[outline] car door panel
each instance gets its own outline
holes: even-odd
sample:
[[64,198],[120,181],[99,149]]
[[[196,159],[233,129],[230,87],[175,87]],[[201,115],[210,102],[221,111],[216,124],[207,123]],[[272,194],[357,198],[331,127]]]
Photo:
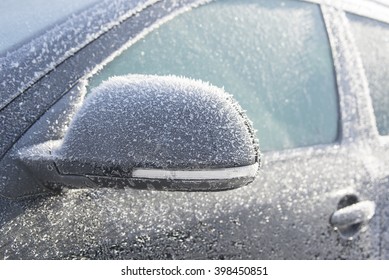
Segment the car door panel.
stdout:
[[[343,259],[358,259],[379,258],[383,248],[388,245],[380,240],[385,234],[381,217],[385,217],[387,209],[382,210],[368,223],[357,229],[351,240],[342,237],[330,224],[331,215],[339,208],[339,203],[346,195],[355,195],[359,200],[381,201],[377,190],[388,182],[384,180],[377,184],[373,166],[368,160],[373,158],[366,140],[371,135],[368,121],[360,120],[358,98],[355,92],[364,87],[363,83],[350,86],[359,78],[352,70],[353,51],[349,52],[346,31],[336,29],[337,21],[330,21],[343,16],[340,11],[329,11],[324,7],[324,22],[329,30],[339,93],[334,100],[338,110],[336,136],[324,143],[311,143],[307,145],[287,146],[278,151],[268,151],[263,154],[264,164],[254,184],[233,190],[220,192],[164,192],[151,190],[119,189],[92,189],[64,190],[58,196],[46,196],[23,201],[0,200],[0,204],[3,209],[0,232],[0,257],[14,259],[61,259],[65,258],[118,259]],[[3,150],[10,153],[18,147],[10,148],[20,136],[20,130]],[[44,114],[36,124],[49,120],[55,122],[55,118]],[[85,69],[73,79],[76,81],[89,70]],[[34,130],[32,126],[23,137],[28,138]],[[64,98],[68,98],[71,94],[66,88]],[[23,129],[27,130],[33,121],[29,121]],[[315,126],[319,134],[322,126]],[[112,52],[107,50],[103,57]],[[124,44],[119,40],[117,45]]]

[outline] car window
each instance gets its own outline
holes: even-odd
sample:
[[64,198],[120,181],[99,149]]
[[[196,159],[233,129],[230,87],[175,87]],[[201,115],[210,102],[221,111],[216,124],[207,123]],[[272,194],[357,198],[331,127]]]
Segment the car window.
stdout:
[[234,0],[213,2],[185,13],[164,24],[130,47],[108,64],[90,80],[90,88],[94,87],[111,76],[133,73],[166,75],[171,74],[200,79],[222,87],[236,98],[245,110],[257,129],[262,151],[278,150],[334,142],[337,137],[339,114],[333,64],[329,43],[319,6],[298,1]]
[[359,51],[361,55],[363,64],[369,85],[378,131],[382,135],[389,135],[389,84],[388,80],[389,76],[389,24],[387,24],[355,15],[348,14],[352,31]]
[[0,0],[0,54],[1,54],[8,50],[32,37],[73,13],[83,9],[84,8],[93,3],[102,0],[80,0],[76,1],[60,0],[51,1],[47,0],[26,0],[22,1],[6,0]]

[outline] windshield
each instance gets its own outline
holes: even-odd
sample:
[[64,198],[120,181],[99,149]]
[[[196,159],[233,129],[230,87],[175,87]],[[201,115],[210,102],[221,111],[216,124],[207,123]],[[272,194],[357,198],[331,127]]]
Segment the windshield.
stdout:
[[48,0],[25,0],[21,1],[7,0],[0,0],[0,54],[15,48],[19,46],[34,37],[54,24],[59,22],[74,13],[84,9],[88,6],[102,0],[80,0],[76,1],[60,0],[56,0],[52,1]]

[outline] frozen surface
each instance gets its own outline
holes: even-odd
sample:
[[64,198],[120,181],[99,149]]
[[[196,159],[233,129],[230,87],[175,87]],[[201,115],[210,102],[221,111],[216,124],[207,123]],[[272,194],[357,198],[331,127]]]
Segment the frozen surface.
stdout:
[[[172,76],[154,76],[131,75],[111,78],[92,91],[71,124],[60,149],[54,152],[54,157],[61,161],[72,161],[82,163],[125,166],[128,171],[135,167],[168,169],[172,168],[181,169],[217,168],[251,165],[258,161],[258,142],[254,137],[254,132],[249,121],[238,104],[223,90],[200,81]],[[76,165],[67,167],[66,173],[77,174],[79,169]]]
[[[243,259],[361,259],[389,257],[388,217],[387,200],[388,179],[383,180],[381,189],[375,189],[373,175],[364,162],[370,151],[366,145],[353,146],[351,142],[371,135],[367,129],[370,124],[364,107],[368,107],[362,96],[360,105],[355,99],[366,93],[366,84],[362,77],[349,70],[359,68],[361,64],[353,60],[355,50],[346,48],[349,37],[345,36],[347,26],[341,12],[325,9],[324,14],[331,38],[336,33],[333,49],[340,77],[338,81],[341,89],[343,136],[350,141],[324,148],[320,147],[267,153],[263,169],[254,184],[235,190],[216,193],[189,193],[104,189],[66,190],[58,196],[38,198],[20,201],[10,201],[0,197],[0,258],[12,259],[90,258],[95,259],[180,259],[184,258]],[[342,240],[329,224],[329,218],[341,198],[351,193],[366,199],[380,201],[379,212],[384,212],[382,217],[375,216],[366,228],[356,236],[352,242]],[[61,126],[52,121],[48,126],[60,130]],[[381,227],[383,231],[383,242],[378,232]],[[386,161],[385,155],[381,151],[380,156]],[[43,116],[39,121],[47,121]],[[45,133],[37,133],[40,138]]]
[[[25,147],[30,147],[38,145],[39,151],[50,150],[54,147],[56,140],[63,138],[67,128],[72,118],[82,102],[85,92],[85,87],[82,83],[78,83],[68,94],[47,111],[39,121],[33,124],[26,134],[13,146],[9,152],[0,162],[0,196],[13,197],[22,197],[47,192],[43,187],[41,183],[28,175],[30,172],[24,167],[15,162],[15,158],[26,158],[34,156],[35,160],[40,155],[44,156],[44,153],[31,149],[27,149],[34,152],[32,156],[27,152],[22,152],[23,156],[18,152],[24,151]],[[44,106],[41,102],[37,106]]]
[[337,82],[339,90],[339,96],[340,106],[343,111],[341,115],[342,127],[342,142],[359,142],[362,140],[366,140],[370,141],[376,139],[377,133],[375,128],[373,108],[369,96],[369,89],[362,62],[357,50],[348,21],[344,12],[331,7],[322,6],[322,11],[329,35],[332,50],[335,60],[334,62],[337,76]]
[[53,1],[43,0],[24,0],[23,2],[10,0],[2,0],[0,3],[0,54],[2,54],[6,51],[27,40],[33,38],[36,34],[45,30],[74,13],[79,11],[90,5],[102,0],[80,0],[76,1],[58,0]]
[[237,99],[259,132],[261,147],[264,151],[332,143],[337,137],[339,117],[335,79],[330,47],[319,8],[315,5],[296,1],[280,1],[216,1],[185,13],[164,24],[130,47],[101,70],[90,82],[91,87],[97,86],[102,81],[113,75],[122,75],[130,73],[155,74],[161,75],[174,74],[208,81],[217,86],[223,87]]
[[[0,201],[2,225],[0,229],[0,257],[14,259],[90,258],[95,259],[247,259],[292,259],[377,258],[376,241],[372,223],[367,231],[360,233],[352,243],[343,242],[328,224],[329,218],[343,194],[360,190],[365,197],[370,191],[361,185],[366,174],[360,164],[357,151],[341,151],[337,152],[266,164],[258,179],[251,185],[231,191],[213,193],[201,192],[195,193],[151,191],[128,189],[102,189],[66,190],[60,195],[32,200],[28,203]],[[8,209],[19,209],[20,213],[13,213]],[[360,177],[354,177],[357,171]]]
[[389,73],[389,24],[382,23],[353,15],[349,14],[347,15],[350,20],[350,25],[359,51],[362,57],[362,61],[368,81],[374,109],[378,132],[382,135],[389,135],[389,85],[388,81]]
[[374,18],[381,21],[389,23],[389,9],[388,1],[384,0],[357,0],[359,1],[351,0],[334,1],[332,0],[306,0],[309,2],[314,2],[320,4],[324,4],[321,6],[330,6],[342,11],[346,11],[354,14],[371,18]]
[[83,47],[125,19],[135,14],[138,9],[142,9],[149,3],[155,2],[155,0],[134,0],[130,1],[122,0],[114,0],[116,1],[105,0],[82,11],[53,27],[35,38],[33,38],[15,50],[6,53],[5,56],[0,57],[0,109],[7,105],[7,104],[60,63],[70,56],[74,54]]
[[344,226],[348,226],[369,221],[374,215],[376,206],[374,202],[368,201],[364,201],[338,210],[331,216],[331,222],[334,226],[339,227]]

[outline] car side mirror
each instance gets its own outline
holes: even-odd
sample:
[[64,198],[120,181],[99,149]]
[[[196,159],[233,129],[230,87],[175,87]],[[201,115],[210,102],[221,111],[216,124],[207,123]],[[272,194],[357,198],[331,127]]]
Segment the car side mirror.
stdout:
[[160,76],[128,75],[130,76],[113,77],[96,88],[87,96],[83,104],[73,119],[63,139],[46,142],[21,149],[18,154],[21,161],[47,187],[52,188],[112,187],[116,188],[127,187],[146,189],[185,191],[215,191],[236,188],[248,184],[254,180],[259,168],[260,158],[259,148],[252,125],[237,102],[223,90],[203,82],[175,76]]

